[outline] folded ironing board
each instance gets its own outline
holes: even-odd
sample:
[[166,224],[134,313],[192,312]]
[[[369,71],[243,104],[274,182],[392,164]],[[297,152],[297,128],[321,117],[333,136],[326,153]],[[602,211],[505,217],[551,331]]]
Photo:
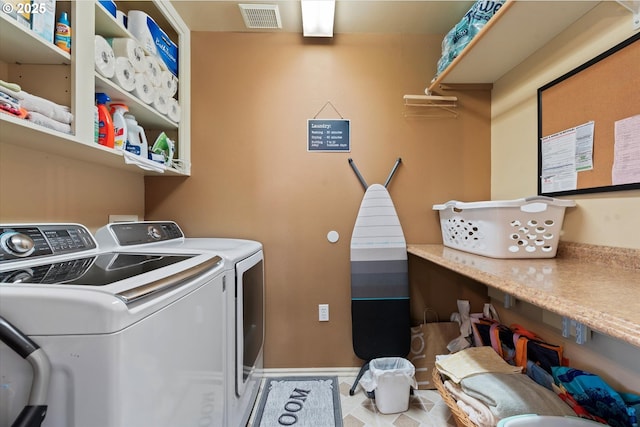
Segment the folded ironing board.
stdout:
[[400,161],[399,158],[385,186],[376,183],[368,187],[351,161],[350,162],[366,190],[357,217],[351,241],[351,284],[352,336],[354,352],[361,359],[366,361],[349,393],[353,395],[361,376],[368,368],[369,361],[381,357],[404,357],[410,352],[410,316],[408,275],[406,241],[394,206],[386,187]]

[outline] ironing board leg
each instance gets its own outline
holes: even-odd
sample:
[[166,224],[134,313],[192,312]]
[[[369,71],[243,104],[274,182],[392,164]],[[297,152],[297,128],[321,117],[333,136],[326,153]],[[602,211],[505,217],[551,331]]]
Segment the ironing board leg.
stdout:
[[366,371],[369,370],[369,362],[366,362],[361,368],[355,380],[355,381],[350,390],[349,393],[350,396],[353,396],[361,378]]

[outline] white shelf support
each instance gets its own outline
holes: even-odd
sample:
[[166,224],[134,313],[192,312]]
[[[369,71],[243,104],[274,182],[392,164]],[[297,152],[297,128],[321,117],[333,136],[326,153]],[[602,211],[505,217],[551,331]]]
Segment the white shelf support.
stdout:
[[563,338],[568,338],[572,335],[572,331],[576,332],[575,333],[576,343],[581,345],[586,343],[589,339],[591,335],[591,331],[589,327],[583,324],[571,319],[567,317],[562,317],[562,323],[561,330]]
[[503,304],[505,309],[509,309],[513,307],[515,303],[515,299],[512,295],[504,293],[504,299]]

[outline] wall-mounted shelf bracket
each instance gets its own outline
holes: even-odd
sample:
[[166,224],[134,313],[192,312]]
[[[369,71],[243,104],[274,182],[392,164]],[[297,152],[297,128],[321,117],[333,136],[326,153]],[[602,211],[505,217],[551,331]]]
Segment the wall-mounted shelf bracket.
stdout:
[[627,9],[632,12],[632,25],[634,30],[640,29],[640,0],[616,0],[618,3]]
[[591,331],[589,327],[583,324],[571,319],[566,317],[562,317],[562,326],[561,328],[562,336],[566,338],[570,337],[572,335],[572,331],[575,332],[576,342],[578,344],[585,344],[589,339],[591,335]]
[[453,96],[421,95],[404,95],[403,99],[404,101],[405,111],[404,113],[405,117],[442,117],[442,112],[445,112],[445,117],[457,117],[458,114],[456,110],[457,104],[457,97]]
[[512,295],[505,293],[504,296],[503,304],[505,309],[508,309],[514,306],[515,304],[515,299]]

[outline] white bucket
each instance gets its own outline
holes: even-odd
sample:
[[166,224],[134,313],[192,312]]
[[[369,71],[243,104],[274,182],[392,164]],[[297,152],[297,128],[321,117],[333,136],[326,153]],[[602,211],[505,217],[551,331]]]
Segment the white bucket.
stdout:
[[369,364],[369,369],[361,379],[361,385],[368,391],[375,390],[375,404],[379,412],[385,414],[390,414],[408,411],[411,387],[417,388],[417,384],[415,378],[415,368],[411,362],[403,358],[393,357],[372,359]]
[[407,411],[409,407],[410,391],[410,386],[405,375],[384,374],[378,380],[378,385],[375,391],[375,404],[380,413],[387,414],[398,413]]

